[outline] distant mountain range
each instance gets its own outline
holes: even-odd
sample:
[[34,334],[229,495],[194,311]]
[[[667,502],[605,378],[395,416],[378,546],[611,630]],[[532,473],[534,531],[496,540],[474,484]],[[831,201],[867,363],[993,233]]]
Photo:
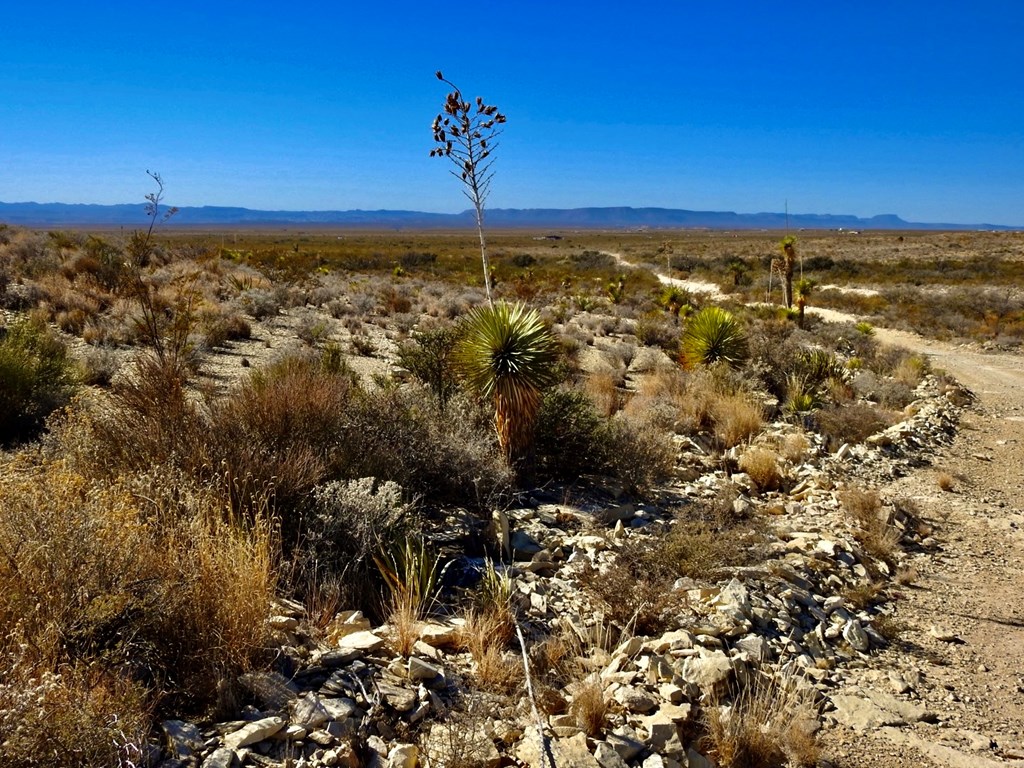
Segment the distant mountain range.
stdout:
[[[587,207],[570,209],[490,209],[486,211],[486,224],[493,228],[562,229],[774,229],[782,228],[869,230],[1007,230],[1020,228],[998,225],[907,222],[893,213],[864,218],[848,215],[762,213],[719,212],[647,207]],[[225,226],[252,227],[289,225],[363,228],[436,229],[473,227],[473,211],[467,210],[455,215],[395,210],[299,211],[271,211],[232,207],[203,206],[183,208],[166,224],[175,228]],[[142,204],[107,205],[48,203],[0,203],[0,222],[33,227],[143,227],[147,221]]]

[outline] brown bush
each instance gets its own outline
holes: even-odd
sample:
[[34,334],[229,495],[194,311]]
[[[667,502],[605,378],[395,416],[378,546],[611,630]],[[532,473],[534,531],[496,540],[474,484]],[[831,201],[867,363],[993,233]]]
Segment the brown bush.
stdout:
[[866,403],[854,403],[848,405],[824,408],[814,414],[813,422],[818,432],[827,438],[829,450],[835,451],[844,443],[856,444],[897,422],[897,417],[894,413]]
[[856,525],[855,536],[869,554],[887,563],[892,563],[894,553],[898,546],[901,538],[901,533],[891,521],[889,516],[883,514],[881,497],[876,490],[851,487],[840,493],[839,498],[844,510]]

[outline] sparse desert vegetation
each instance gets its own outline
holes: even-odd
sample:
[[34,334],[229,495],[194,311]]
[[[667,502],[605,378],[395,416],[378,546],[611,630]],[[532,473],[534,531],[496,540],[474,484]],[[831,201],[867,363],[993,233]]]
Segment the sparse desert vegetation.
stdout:
[[[449,726],[431,696],[451,703],[450,718],[481,696],[511,734],[483,740],[511,751],[533,716],[521,706],[528,671],[553,734],[594,738],[635,725],[651,711],[611,675],[635,672],[670,703],[704,710],[633,733],[638,744],[674,729],[681,751],[704,744],[722,765],[814,764],[813,731],[764,709],[765,693],[790,691],[757,676],[743,688],[743,661],[709,684],[679,652],[713,630],[720,612],[753,627],[750,600],[723,586],[739,568],[811,585],[836,552],[864,559],[870,579],[843,571],[851,622],[869,622],[881,574],[897,572],[905,544],[922,538],[906,508],[866,487],[815,480],[822,465],[887,449],[878,434],[916,414],[927,397],[950,403],[924,357],[880,344],[869,324],[824,323],[810,310],[824,305],[929,335],[1016,347],[1024,321],[1018,294],[1024,239],[1013,233],[801,234],[784,267],[797,315],[765,292],[779,238],[746,233],[489,233],[488,306],[478,244],[464,233],[238,232],[71,233],[0,227],[0,473],[0,763],[7,765],[127,765],[149,747],[172,756],[166,721],[225,723],[271,714],[264,683],[275,674],[341,690],[364,713],[337,739],[364,756],[377,741],[418,743]],[[429,684],[415,702],[360,686],[324,660],[350,637],[386,623],[363,668],[388,649],[380,668]],[[797,535],[772,532],[825,498],[849,530],[849,541],[812,551],[796,574],[780,552],[804,553]],[[729,297],[666,289],[657,276],[669,252],[670,277],[715,281]],[[812,661],[828,669],[876,642],[844,628],[848,648],[815,650]],[[317,754],[305,736],[274,743],[276,765]],[[570,599],[542,580],[554,573],[578,588]],[[456,619],[462,628],[443,642],[429,632]],[[297,688],[276,711],[295,713]],[[959,491],[951,472],[931,482]]]

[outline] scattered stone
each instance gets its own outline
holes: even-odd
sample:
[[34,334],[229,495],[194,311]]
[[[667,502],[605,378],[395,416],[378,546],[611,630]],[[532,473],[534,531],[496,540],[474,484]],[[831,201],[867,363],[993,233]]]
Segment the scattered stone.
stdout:
[[956,633],[948,628],[940,627],[933,624],[929,630],[929,635],[938,640],[949,643],[963,643],[962,639],[958,637]]
[[272,736],[284,727],[285,722],[282,718],[274,716],[255,721],[244,726],[240,729],[224,737],[224,744],[228,747],[235,750],[245,746],[249,746]]
[[176,759],[188,759],[202,750],[205,740],[197,727],[190,723],[178,720],[167,720],[160,723],[167,740],[169,754]]

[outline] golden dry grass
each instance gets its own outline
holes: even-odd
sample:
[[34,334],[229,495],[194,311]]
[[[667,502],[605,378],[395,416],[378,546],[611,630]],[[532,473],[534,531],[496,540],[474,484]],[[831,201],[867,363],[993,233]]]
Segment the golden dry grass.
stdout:
[[815,735],[818,723],[809,694],[792,679],[779,680],[756,671],[753,678],[734,696],[729,704],[713,702],[704,709],[705,747],[721,768],[781,768],[785,766],[811,767],[817,764],[821,752]]
[[[122,660],[121,673],[109,669],[97,679],[97,691],[110,690],[109,702],[120,696],[125,710],[117,715],[125,724],[140,720],[157,699],[183,713],[216,711],[229,703],[234,676],[263,659],[266,618],[276,586],[274,559],[277,549],[270,524],[255,518],[244,528],[231,522],[229,510],[210,493],[153,472],[148,477],[126,478],[107,485],[88,479],[60,462],[40,463],[21,456],[3,466],[5,480],[0,493],[0,624],[17,628],[32,652],[19,660],[35,677],[71,668],[82,673],[78,680],[93,679],[101,661],[114,655]],[[133,670],[152,680],[152,693],[139,692],[129,673]],[[12,636],[0,638],[0,653],[13,653]]]
[[760,491],[769,491],[778,489],[782,479],[782,475],[779,465],[779,455],[767,448],[756,446],[745,451],[738,461],[739,468],[750,476]]

